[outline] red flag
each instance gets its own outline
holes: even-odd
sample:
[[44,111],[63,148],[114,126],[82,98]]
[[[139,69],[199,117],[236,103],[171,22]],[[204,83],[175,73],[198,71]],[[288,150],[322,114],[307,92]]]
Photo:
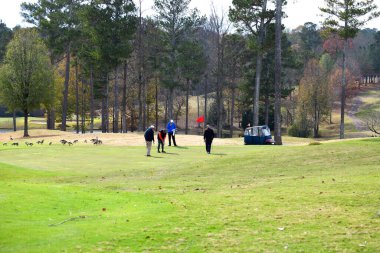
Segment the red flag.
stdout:
[[203,123],[204,121],[204,116],[203,115],[199,117],[196,121],[198,123]]

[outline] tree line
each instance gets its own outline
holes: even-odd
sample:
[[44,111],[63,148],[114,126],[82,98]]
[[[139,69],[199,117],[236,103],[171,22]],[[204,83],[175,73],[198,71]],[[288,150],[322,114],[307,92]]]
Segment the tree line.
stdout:
[[[2,22],[0,26],[0,38],[4,45],[13,38],[5,51],[5,46],[0,47],[1,73],[1,86],[12,87],[12,76],[18,75],[9,71],[13,59],[19,59],[23,56],[12,57],[12,50],[17,51],[17,45],[28,38],[32,46],[41,46],[33,51],[40,54],[30,59],[41,59],[41,71],[46,73],[30,80],[43,88],[43,92],[30,90],[27,100],[34,103],[26,103],[12,98],[17,93],[2,88],[2,103],[8,106],[9,110],[23,110],[27,115],[29,110],[43,105],[47,112],[47,127],[54,130],[56,122],[60,122],[59,128],[66,132],[68,119],[76,119],[76,131],[94,130],[95,118],[101,117],[101,132],[113,132],[142,131],[150,124],[162,125],[169,119],[185,118],[184,128],[186,134],[190,131],[189,118],[190,97],[197,98],[197,114],[216,127],[218,137],[223,137],[223,130],[232,136],[234,128],[252,125],[266,124],[273,127],[276,143],[281,144],[281,126],[287,125],[293,135],[306,136],[313,127],[313,135],[318,136],[319,123],[331,112],[337,81],[333,76],[343,76],[341,87],[342,98],[346,96],[347,77],[357,75],[345,59],[353,59],[348,52],[355,51],[348,47],[367,20],[378,16],[373,1],[358,1],[326,0],[326,8],[320,8],[326,15],[324,26],[318,29],[316,24],[307,23],[292,31],[285,31],[281,21],[283,16],[282,7],[287,2],[279,0],[233,0],[228,12],[220,12],[213,6],[209,17],[201,15],[198,10],[189,8],[190,0],[155,0],[153,16],[142,16],[142,0],[60,0],[48,1],[40,0],[35,3],[22,3],[22,12],[26,21],[35,25],[35,28],[9,30]],[[376,72],[378,56],[372,65],[363,58],[373,56],[370,52],[379,50],[376,30],[362,30],[366,41],[358,51],[364,62],[356,62],[361,74],[371,68]],[[338,7],[346,11],[347,15],[333,12]],[[25,79],[19,89],[25,93]],[[365,21],[353,22],[367,14]],[[345,102],[342,100],[343,127]],[[29,66],[25,71],[30,73],[34,66]]]

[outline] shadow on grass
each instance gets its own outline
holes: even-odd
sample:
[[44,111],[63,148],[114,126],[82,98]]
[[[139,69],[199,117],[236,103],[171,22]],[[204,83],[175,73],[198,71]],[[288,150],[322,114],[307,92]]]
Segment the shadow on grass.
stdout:
[[162,153],[162,155],[180,155],[178,153],[164,152],[166,153]]
[[223,153],[210,153],[210,155],[223,156],[227,156],[227,154]]
[[158,159],[162,159],[164,157],[160,157],[151,155],[150,158]]
[[181,149],[189,149],[189,148],[184,146],[180,146],[176,145],[178,146],[174,146],[174,148]]

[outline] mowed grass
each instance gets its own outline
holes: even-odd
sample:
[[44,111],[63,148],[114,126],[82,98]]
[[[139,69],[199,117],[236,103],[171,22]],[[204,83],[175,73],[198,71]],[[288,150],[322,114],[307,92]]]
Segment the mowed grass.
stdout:
[[206,155],[203,147],[167,147],[167,154],[158,154],[153,150],[153,158],[144,157],[145,147],[124,147],[79,145],[70,147],[61,145],[25,147],[0,146],[0,252],[378,252],[380,248],[380,138],[367,139],[302,146],[215,146],[212,155]]

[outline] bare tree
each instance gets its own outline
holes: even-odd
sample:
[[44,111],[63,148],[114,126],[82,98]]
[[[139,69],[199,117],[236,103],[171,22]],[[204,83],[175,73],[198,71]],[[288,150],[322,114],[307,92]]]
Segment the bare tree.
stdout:
[[374,133],[380,135],[380,112],[371,112],[365,119],[364,121],[369,130]]
[[225,79],[224,67],[225,61],[225,56],[224,58],[225,50],[225,38],[228,33],[230,27],[230,23],[226,20],[226,16],[224,12],[219,15],[215,9],[214,5],[212,5],[210,18],[209,23],[209,28],[214,34],[215,55],[214,60],[213,66],[215,66],[213,71],[216,78],[216,93],[217,115],[217,137],[222,138],[223,116],[222,118],[224,104],[223,95],[223,91]]

